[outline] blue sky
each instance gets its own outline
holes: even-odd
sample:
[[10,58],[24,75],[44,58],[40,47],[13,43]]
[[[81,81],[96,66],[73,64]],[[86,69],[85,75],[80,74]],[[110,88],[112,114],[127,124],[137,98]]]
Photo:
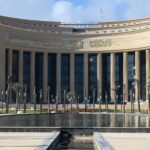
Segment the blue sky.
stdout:
[[122,20],[133,19],[141,18],[146,17],[150,17],[150,0],[0,0],[0,15],[13,17],[20,18],[37,20],[58,21],[64,22],[67,23],[92,23],[104,21]]

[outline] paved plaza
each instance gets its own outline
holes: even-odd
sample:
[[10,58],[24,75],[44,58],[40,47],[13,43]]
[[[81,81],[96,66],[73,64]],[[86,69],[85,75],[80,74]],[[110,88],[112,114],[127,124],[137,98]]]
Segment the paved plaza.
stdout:
[[105,140],[107,140],[112,146],[115,150],[149,150],[150,148],[150,133],[101,133],[101,134]]
[[52,132],[50,133],[46,132],[46,133],[25,132],[0,132],[0,150],[36,150],[40,150],[44,147],[51,143],[46,142],[49,141],[49,142],[53,140],[56,134],[56,132]]

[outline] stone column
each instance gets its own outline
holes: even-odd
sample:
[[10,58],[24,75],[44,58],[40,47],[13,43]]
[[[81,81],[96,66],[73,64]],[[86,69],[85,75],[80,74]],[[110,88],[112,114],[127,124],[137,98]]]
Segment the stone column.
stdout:
[[22,88],[23,86],[23,51],[19,51],[19,83],[21,86]]
[[[23,91],[23,51],[21,51],[23,50],[19,51],[19,83],[22,88]],[[21,93],[21,98],[20,96],[22,102],[23,98],[23,93]]]
[[33,102],[34,102],[33,91],[34,93],[35,81],[35,53],[33,50],[31,53],[31,66],[30,70],[31,68],[30,73],[30,101]]
[[6,50],[2,47],[0,47],[0,95],[2,91],[5,92],[5,86],[6,82],[5,81],[7,77],[6,76],[6,69],[5,71],[6,66],[5,61],[6,63],[6,55],[5,54]]
[[57,79],[56,83],[57,87],[57,96],[59,101],[61,101],[61,55],[59,52],[57,55],[57,78],[55,79]]
[[98,88],[97,92],[97,96],[100,97],[100,93],[102,97],[102,55],[103,54],[99,53],[97,55],[97,83],[98,81],[97,86],[97,90]]
[[43,98],[44,102],[47,102],[47,94],[48,80],[48,53],[45,52],[44,54],[43,63]]
[[70,91],[74,93],[75,95],[74,90],[75,86],[74,79],[74,67],[75,69],[74,62],[74,56],[73,52],[70,56]]
[[88,55],[86,52],[84,55],[84,95],[87,99],[88,97]]
[[[12,76],[12,69],[13,59],[12,61],[13,57],[12,59],[13,55],[12,57],[13,53],[13,51],[14,50],[10,49],[8,51],[8,75],[11,75]],[[12,90],[10,90],[9,97],[9,102],[12,103]],[[12,78],[13,78],[14,77],[12,77]]]
[[[146,89],[146,101],[148,101],[148,84],[150,86],[150,50],[146,50],[146,86],[147,84]],[[149,87],[149,88],[150,88],[150,87]]]
[[13,51],[14,50],[10,49],[8,51],[8,75],[12,75],[12,62],[13,64],[12,59],[12,55]]
[[115,85],[116,87],[115,82],[115,53],[111,53],[111,60],[110,67],[111,65],[110,72],[110,88],[111,92],[110,90],[111,94],[111,102],[114,102],[115,100]]
[[135,81],[136,79],[135,84],[135,100],[138,100],[138,96],[140,99],[140,52],[136,51],[135,54]]
[[126,103],[128,100],[128,54],[129,53],[125,52],[123,54],[123,90],[125,91],[123,91],[125,95],[124,96]]

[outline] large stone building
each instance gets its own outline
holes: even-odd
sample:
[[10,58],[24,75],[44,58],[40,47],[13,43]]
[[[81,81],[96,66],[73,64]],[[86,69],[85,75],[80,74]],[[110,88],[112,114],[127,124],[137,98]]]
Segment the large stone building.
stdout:
[[[26,20],[0,16],[0,92],[4,94],[7,89],[7,76],[12,74],[12,82],[18,82],[23,88],[23,85],[27,85],[28,100],[32,101],[33,99],[34,87],[36,87],[37,101],[39,98],[39,93],[40,89],[43,89],[43,100],[47,101],[47,87],[49,86],[51,90],[51,97],[56,97],[61,101],[64,95],[64,90],[74,93],[80,100],[81,103],[85,97],[91,99],[95,93],[95,98],[102,96],[102,100],[105,101],[107,93],[108,101],[112,102],[116,99],[130,101],[131,95],[135,94],[135,99],[148,100],[148,92],[150,81],[150,20],[149,18],[125,21],[105,22],[94,24],[63,24],[59,22],[50,22]],[[12,96],[12,101],[14,101]]]

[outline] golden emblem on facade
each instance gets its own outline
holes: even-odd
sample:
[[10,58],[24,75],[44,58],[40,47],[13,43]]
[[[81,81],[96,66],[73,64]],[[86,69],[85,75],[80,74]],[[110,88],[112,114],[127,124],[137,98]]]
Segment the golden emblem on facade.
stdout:
[[82,41],[78,41],[76,45],[78,49],[79,48],[83,48],[83,42]]
[[95,40],[89,42],[90,47],[110,47],[111,45],[112,44],[110,39],[99,39]]

